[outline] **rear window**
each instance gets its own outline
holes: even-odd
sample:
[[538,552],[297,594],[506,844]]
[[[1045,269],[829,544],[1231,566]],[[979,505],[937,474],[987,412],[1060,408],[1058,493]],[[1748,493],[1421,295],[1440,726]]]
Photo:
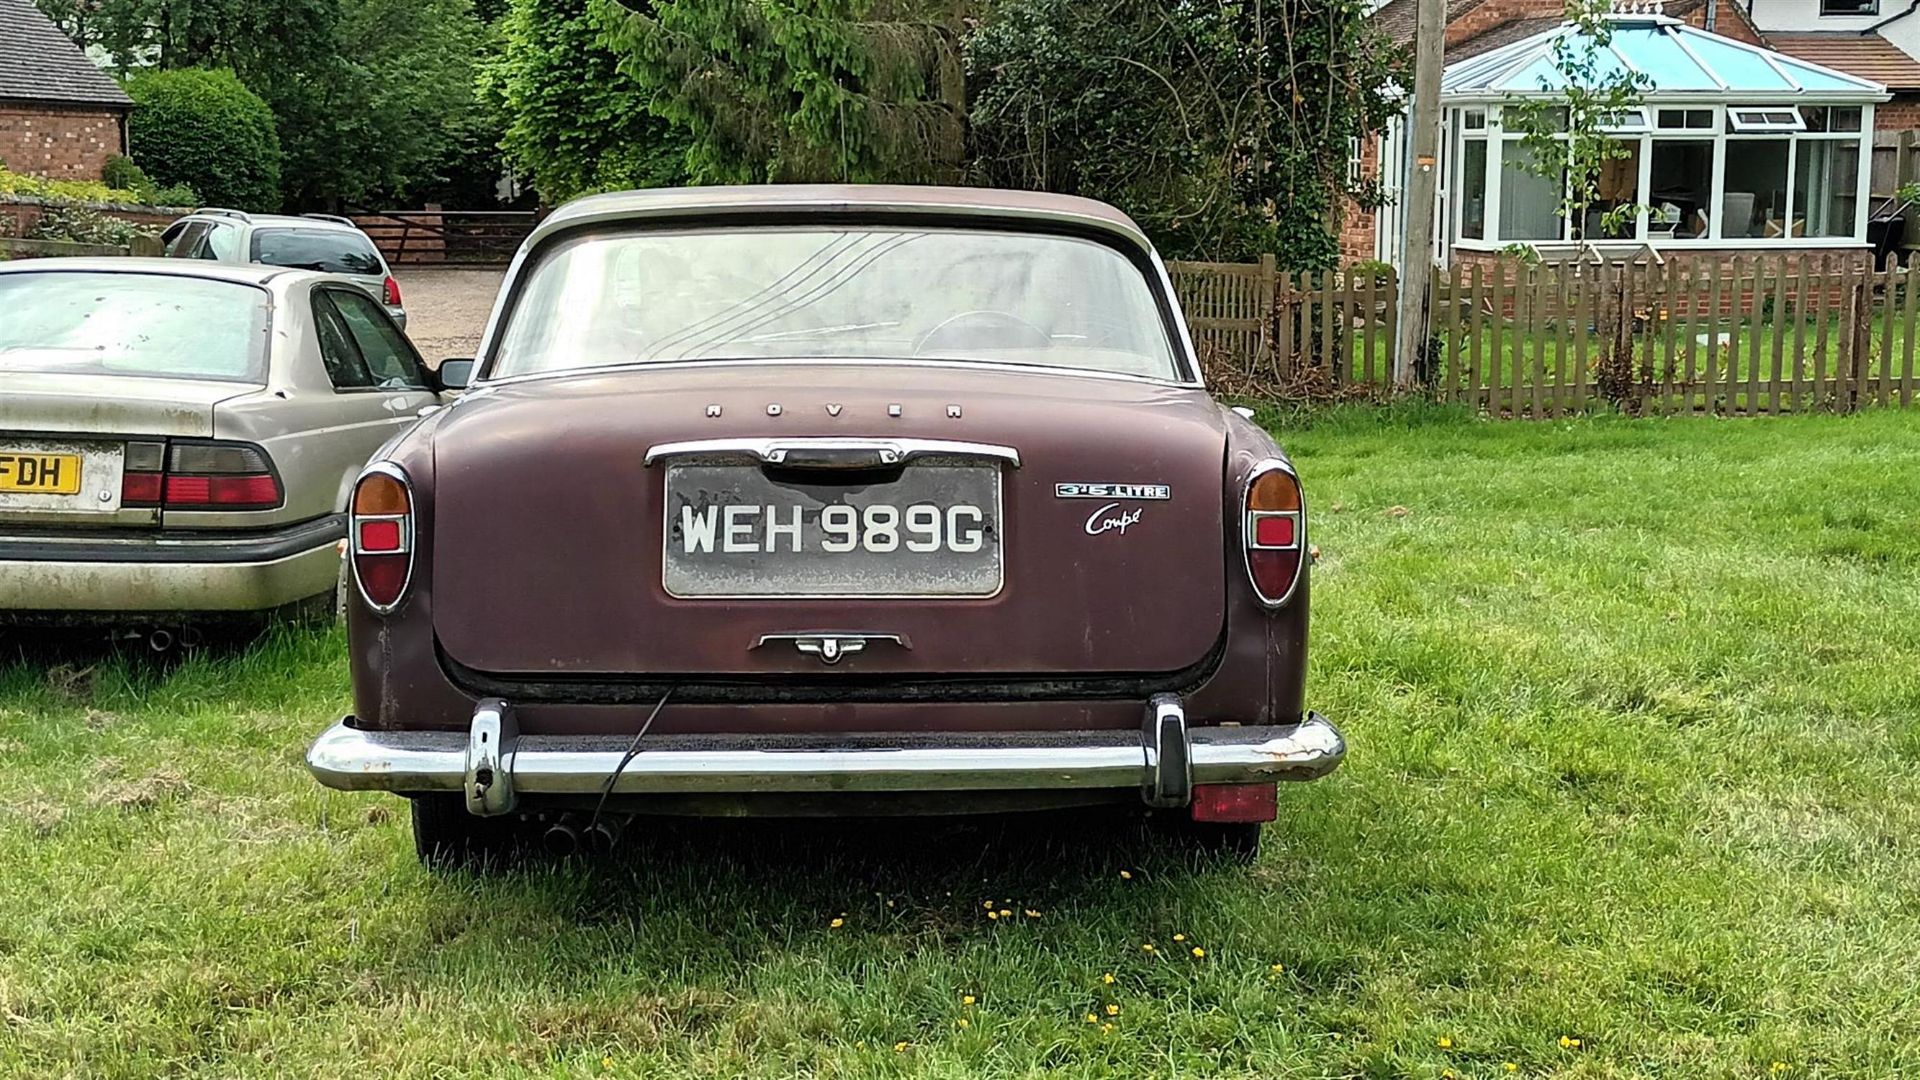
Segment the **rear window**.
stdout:
[[268,296],[264,290],[241,283],[153,274],[49,271],[0,274],[0,334],[0,375],[19,372],[85,375],[126,375],[264,383]]
[[336,273],[363,275],[380,275],[384,273],[379,255],[369,240],[363,234],[342,230],[292,229],[262,229],[253,233],[250,261],[271,265]]

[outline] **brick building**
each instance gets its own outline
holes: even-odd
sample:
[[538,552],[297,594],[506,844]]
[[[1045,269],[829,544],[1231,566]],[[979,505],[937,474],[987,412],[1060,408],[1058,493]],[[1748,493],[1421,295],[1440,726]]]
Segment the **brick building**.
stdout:
[[10,171],[66,180],[98,180],[107,157],[125,152],[125,120],[133,104],[117,83],[92,63],[85,54],[37,9],[31,0],[0,0],[0,161]]

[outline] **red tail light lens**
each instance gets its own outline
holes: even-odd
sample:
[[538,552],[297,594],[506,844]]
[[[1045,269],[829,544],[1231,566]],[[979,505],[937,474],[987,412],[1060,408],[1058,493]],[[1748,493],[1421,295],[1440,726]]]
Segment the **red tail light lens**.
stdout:
[[413,525],[410,485],[403,471],[388,463],[382,462],[372,465],[356,484],[349,527],[355,577],[363,598],[375,610],[383,613],[392,610],[404,596],[410,580],[413,544]]
[[[265,452],[253,444],[206,441],[172,443],[164,478],[156,476],[139,480],[142,492],[150,491],[152,486],[158,484],[164,510],[245,511],[275,509],[283,503],[283,488]],[[123,482],[123,500],[134,476],[131,472]]]
[[400,306],[402,302],[400,289],[396,279],[389,274],[383,282],[384,302],[387,306],[394,307]]
[[121,501],[122,507],[154,507],[159,505],[163,494],[163,478],[166,461],[166,448],[163,442],[130,441],[125,446],[122,482]]
[[1243,541],[1248,573],[1259,599],[1271,606],[1283,605],[1296,590],[1303,566],[1305,521],[1302,495],[1297,478],[1288,464],[1275,458],[1257,465],[1247,480],[1243,527]]

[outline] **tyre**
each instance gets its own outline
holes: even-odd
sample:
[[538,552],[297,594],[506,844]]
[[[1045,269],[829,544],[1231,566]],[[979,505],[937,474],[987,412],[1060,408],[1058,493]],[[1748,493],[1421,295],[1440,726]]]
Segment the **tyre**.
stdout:
[[510,852],[512,835],[510,823],[506,820],[478,817],[468,812],[461,795],[425,795],[410,798],[412,828],[417,856],[424,865],[434,870],[487,869],[499,866]]

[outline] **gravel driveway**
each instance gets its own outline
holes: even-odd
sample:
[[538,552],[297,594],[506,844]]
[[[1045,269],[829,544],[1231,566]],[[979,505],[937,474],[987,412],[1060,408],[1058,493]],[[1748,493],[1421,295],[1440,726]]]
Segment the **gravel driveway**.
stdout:
[[443,359],[473,357],[505,271],[498,269],[435,269],[402,267],[396,270],[408,316],[407,333],[428,364],[436,367]]

